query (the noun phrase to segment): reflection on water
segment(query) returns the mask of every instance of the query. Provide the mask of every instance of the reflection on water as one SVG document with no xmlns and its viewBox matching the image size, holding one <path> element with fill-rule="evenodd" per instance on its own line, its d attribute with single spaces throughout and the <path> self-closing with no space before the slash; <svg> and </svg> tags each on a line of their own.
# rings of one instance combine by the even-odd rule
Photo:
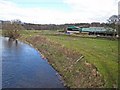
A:
<svg viewBox="0 0 120 90">
<path fill-rule="evenodd" d="M 5 88 L 63 88 L 63 84 L 60 81 L 58 76 L 56 76 L 56 71 L 44 60 L 41 57 L 37 51 L 28 45 L 20 42 L 16 42 L 11 40 L 6 39 L 8 38 L 0 38 L 1 39 L 2 39 L 2 50 L 0 50 L 2 53 L 2 87 Z"/>
</svg>

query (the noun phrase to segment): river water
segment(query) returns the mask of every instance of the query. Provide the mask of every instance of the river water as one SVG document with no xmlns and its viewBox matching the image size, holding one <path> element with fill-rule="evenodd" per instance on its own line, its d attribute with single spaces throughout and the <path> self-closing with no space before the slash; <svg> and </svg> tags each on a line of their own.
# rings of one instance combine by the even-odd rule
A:
<svg viewBox="0 0 120 90">
<path fill-rule="evenodd" d="M 28 45 L 21 42 L 15 43 L 15 41 L 10 41 L 6 38 L 0 37 L 1 41 L 2 39 L 2 43 L 0 43 L 1 46 L 2 44 L 2 48 L 0 48 L 1 49 L 0 52 L 2 52 L 2 88 L 64 88 L 63 84 L 61 83 L 59 75 L 55 74 L 58 73 L 50 66 L 46 60 L 42 59 L 42 58 L 38 52 L 35 49 Z"/>
</svg>

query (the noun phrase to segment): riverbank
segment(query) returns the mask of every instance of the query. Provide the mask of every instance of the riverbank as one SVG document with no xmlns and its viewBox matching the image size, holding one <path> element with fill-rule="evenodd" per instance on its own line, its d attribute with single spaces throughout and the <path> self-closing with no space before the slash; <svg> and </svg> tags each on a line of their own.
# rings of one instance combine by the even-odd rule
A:
<svg viewBox="0 0 120 90">
<path fill-rule="evenodd" d="M 94 51 L 90 52 L 92 51 L 90 50 L 94 50 L 90 47 L 84 47 L 84 46 L 89 45 L 85 44 L 86 41 L 91 45 L 89 42 L 92 40 L 95 41 L 94 39 L 85 39 L 83 40 L 76 37 L 62 36 L 51 36 L 50 33 L 52 33 L 53 35 L 53 31 L 46 35 L 44 31 L 33 31 L 27 32 L 29 31 L 24 31 L 20 39 L 21 40 L 25 42 L 26 41 L 30 43 L 41 52 L 48 61 L 59 73 L 62 77 L 62 78 L 65 82 L 65 86 L 72 88 L 76 88 L 99 87 L 116 87 L 116 80 L 117 79 L 113 78 L 117 76 L 116 75 L 115 73 L 114 77 L 112 75 L 112 80 L 107 81 L 110 79 L 113 72 L 117 70 L 116 69 L 116 67 L 113 68 L 116 70 L 109 71 L 109 73 L 105 71 L 106 69 L 107 68 L 111 66 L 103 66 L 108 62 L 104 61 L 99 61 L 102 59 L 104 60 L 107 58 L 103 59 L 104 55 L 101 53 L 97 52 L 95 53 Z M 99 44 L 101 45 L 103 45 L 99 43 L 97 49 L 97 45 L 95 49 L 99 50 Z M 81 42 L 82 41 L 84 45 L 81 45 Z M 96 53 L 98 53 L 98 55 L 94 56 Z M 98 56 L 100 54 L 103 57 Z M 108 76 L 110 73 L 110 77 Z M 110 85 L 113 84 L 114 86 Z M 116 63 L 112 64 L 115 65 L 115 64 Z M 109 59 L 112 57 L 108 58 Z M 79 42 L 79 44 L 77 43 Z M 104 51 L 103 53 L 105 53 Z M 103 41 L 104 43 L 104 40 Z M 88 51 L 85 51 L 86 50 Z M 113 51 L 114 53 L 114 50 Z M 110 86 L 107 86 L 108 85 Z"/>
</svg>

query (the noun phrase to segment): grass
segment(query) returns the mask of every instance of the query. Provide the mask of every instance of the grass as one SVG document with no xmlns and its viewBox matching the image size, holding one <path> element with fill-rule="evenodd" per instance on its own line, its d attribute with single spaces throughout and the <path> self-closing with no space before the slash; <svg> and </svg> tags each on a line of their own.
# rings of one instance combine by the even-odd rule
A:
<svg viewBox="0 0 120 90">
<path fill-rule="evenodd" d="M 2 30 L 0 30 L 0 35 L 2 35 Z"/>
<path fill-rule="evenodd" d="M 44 54 L 47 58 L 52 66 L 61 74 L 67 85 L 67 86 L 74 87 L 106 87 L 108 88 L 113 87 L 117 87 L 118 81 L 117 83 L 118 77 L 118 44 L 117 40 L 98 39 L 94 38 L 87 38 L 77 37 L 66 35 L 59 35 L 60 33 L 54 31 L 47 31 L 49 30 L 43 31 L 37 31 L 33 30 L 35 31 L 23 31 L 21 35 L 22 35 L 21 40 L 28 41 L 28 42 L 33 44 L 36 48 L 38 48 L 40 52 Z M 82 56 L 84 56 L 83 60 L 82 60 L 79 62 L 75 63 L 78 58 Z M 94 76 L 94 72 L 95 68 L 99 73 L 101 73 L 96 76 Z M 103 84 L 104 82 L 104 86 Z"/>
<path fill-rule="evenodd" d="M 69 48 L 74 49 L 83 54 L 84 55 L 86 60 L 95 65 L 100 72 L 104 77 L 106 81 L 106 85 L 107 87 L 112 86 L 112 85 L 117 83 L 117 67 L 118 69 L 117 60 L 118 59 L 117 52 L 117 43 L 116 41 L 104 40 L 96 39 L 80 38 L 75 38 L 71 37 L 73 38 L 66 36 L 49 36 L 50 39 L 59 42 Z"/>
</svg>

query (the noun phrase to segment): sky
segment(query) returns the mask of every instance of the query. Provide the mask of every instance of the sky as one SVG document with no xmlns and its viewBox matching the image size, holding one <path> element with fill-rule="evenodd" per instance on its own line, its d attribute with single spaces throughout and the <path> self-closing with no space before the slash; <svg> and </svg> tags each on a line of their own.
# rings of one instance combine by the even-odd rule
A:
<svg viewBox="0 0 120 90">
<path fill-rule="evenodd" d="M 0 20 L 11 20 L 18 19 L 22 21 L 23 22 L 31 23 L 48 24 L 57 24 L 74 23 L 83 23 L 100 22 L 106 22 L 109 17 L 113 15 L 117 15 L 118 13 L 118 3 L 120 0 L 0 0 Z"/>
</svg>

